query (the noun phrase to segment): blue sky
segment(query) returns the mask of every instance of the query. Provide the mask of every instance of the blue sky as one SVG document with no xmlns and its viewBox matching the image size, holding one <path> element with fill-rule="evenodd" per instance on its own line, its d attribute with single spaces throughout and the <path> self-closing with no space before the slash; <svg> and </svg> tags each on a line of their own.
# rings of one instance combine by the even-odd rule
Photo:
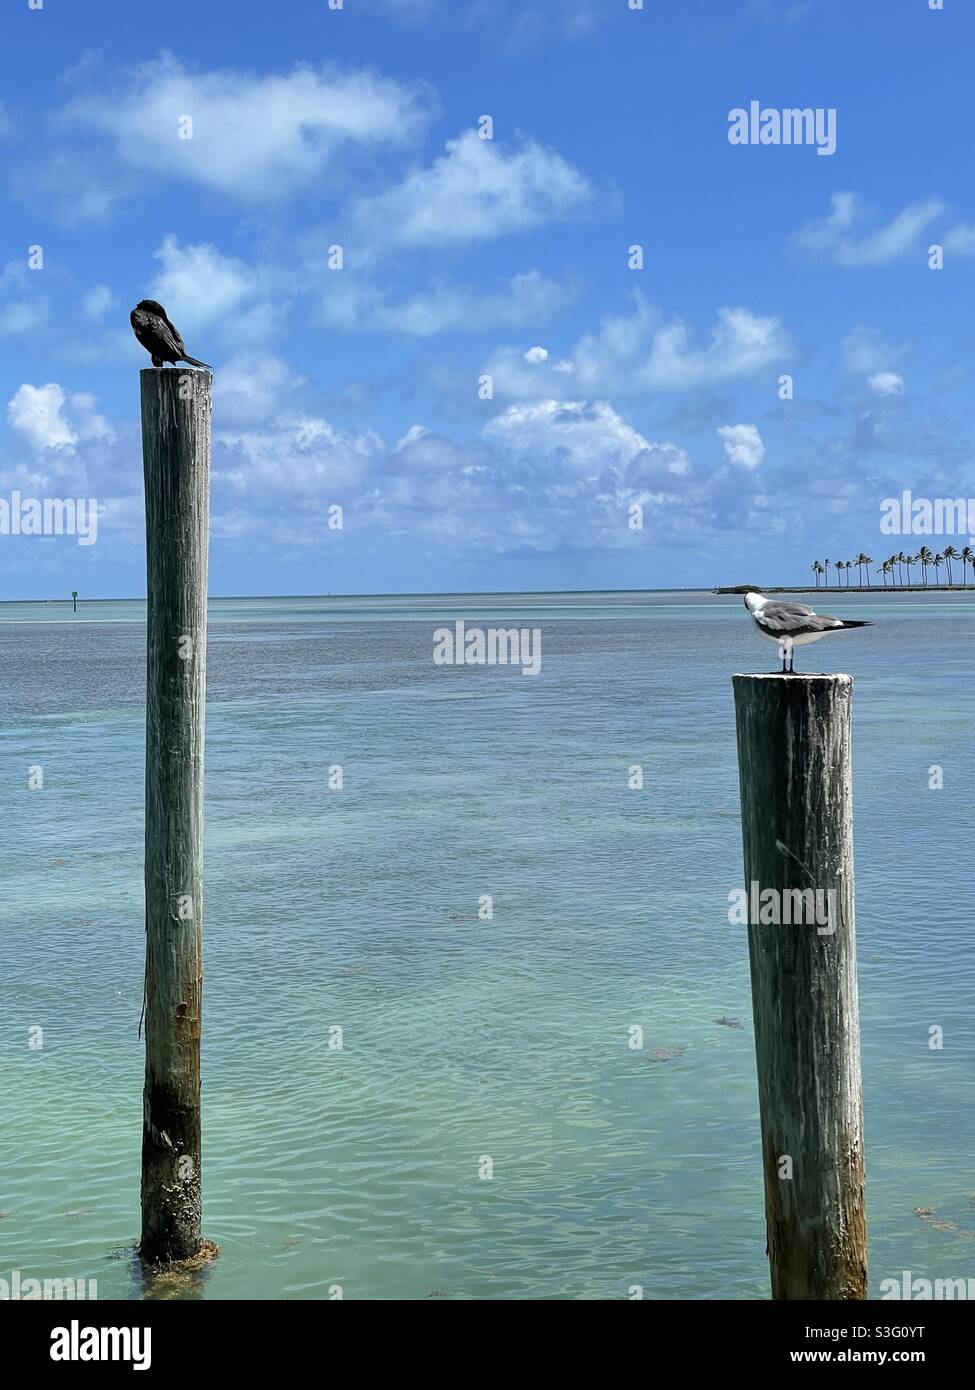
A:
<svg viewBox="0 0 975 1390">
<path fill-rule="evenodd" d="M 919 497 L 974 495 L 971 435 L 975 197 L 971 187 L 970 61 L 975 15 L 964 0 L 858 0 L 645 0 L 469 0 L 296 0 L 271 6 L 205 0 L 193 7 L 7 0 L 0 36 L 0 496 L 98 498 L 98 542 L 80 547 L 74 537 L 0 537 L 0 598 L 139 595 L 145 591 L 137 371 L 148 362 L 127 325 L 136 300 L 155 296 L 215 375 L 211 589 L 214 594 L 442 591 L 798 582 L 816 556 L 886 555 L 895 546 L 879 533 L 880 501 L 909 487 Z M 836 147 L 729 144 L 729 112 L 754 100 L 766 108 L 836 108 Z M 929 269 L 929 245 L 944 245 L 944 269 Z M 644 246 L 644 269 L 628 268 L 630 245 Z M 341 532 L 326 525 L 334 504 L 344 509 Z M 781 375 L 793 377 L 794 399 L 780 400 Z M 493 118 L 493 140 L 478 138 L 481 116 Z M 343 247 L 343 268 L 328 268 L 333 245 Z"/>
</svg>

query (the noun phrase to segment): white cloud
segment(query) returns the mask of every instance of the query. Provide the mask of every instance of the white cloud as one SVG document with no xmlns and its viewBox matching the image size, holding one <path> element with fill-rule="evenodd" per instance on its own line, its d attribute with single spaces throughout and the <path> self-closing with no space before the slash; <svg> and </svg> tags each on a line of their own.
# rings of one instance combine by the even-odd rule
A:
<svg viewBox="0 0 975 1390">
<path fill-rule="evenodd" d="M 126 75 L 115 91 L 87 74 L 90 90 L 75 98 L 63 111 L 64 119 L 85 125 L 111 137 L 122 160 L 157 177 L 163 174 L 194 181 L 250 203 L 293 195 L 319 180 L 339 152 L 351 147 L 404 146 L 419 137 L 433 112 L 430 90 L 423 84 L 394 81 L 369 70 L 342 70 L 336 67 L 298 66 L 288 73 L 267 75 L 223 69 L 195 73 L 165 53 Z M 181 139 L 179 122 L 184 116 L 192 119 L 192 139 Z"/>
<path fill-rule="evenodd" d="M 685 452 L 673 444 L 652 444 L 628 423 L 607 403 L 566 402 L 544 400 L 512 406 L 489 422 L 484 431 L 486 437 L 504 445 L 514 456 L 526 456 L 534 460 L 550 458 L 578 473 L 593 475 L 608 467 L 624 468 L 642 454 L 653 452 L 658 463 L 676 477 L 687 471 L 688 461 Z"/>
<path fill-rule="evenodd" d="M 589 204 L 593 192 L 586 178 L 556 152 L 529 140 L 511 150 L 498 141 L 481 139 L 472 129 L 447 143 L 446 152 L 427 168 L 414 170 L 398 185 L 375 197 L 360 199 L 352 209 L 361 226 L 381 242 L 419 246 L 488 240 L 577 214 Z"/>
<path fill-rule="evenodd" d="M 910 344 L 891 344 L 885 341 L 877 330 L 858 325 L 842 341 L 845 365 L 851 373 L 866 375 L 888 371 L 910 351 Z"/>
<path fill-rule="evenodd" d="M 534 346 L 526 351 L 523 356 L 525 361 L 530 364 L 540 363 L 548 360 L 549 356 L 548 350 L 540 346 Z"/>
<path fill-rule="evenodd" d="M 760 317 L 743 308 L 719 308 L 706 348 L 690 347 L 690 331 L 684 322 L 666 324 L 655 334 L 643 374 L 648 386 L 665 390 L 681 390 L 751 375 L 788 353 L 787 340 L 779 320 L 773 317 Z"/>
<path fill-rule="evenodd" d="M 370 282 L 360 282 L 352 274 L 329 277 L 327 292 L 322 301 L 322 317 L 328 325 L 349 330 L 394 331 L 425 337 L 455 330 L 481 331 L 490 328 L 510 328 L 545 321 L 566 302 L 569 292 L 566 286 L 534 270 L 514 276 L 495 291 L 483 292 L 441 281 L 403 301 L 391 302 L 382 288 Z"/>
<path fill-rule="evenodd" d="M 945 235 L 943 243 L 946 252 L 957 255 L 975 255 L 975 225 L 969 225 L 959 224 L 950 229 Z"/>
<path fill-rule="evenodd" d="M 731 464 L 750 470 L 758 468 L 763 462 L 765 455 L 765 447 L 758 428 L 750 424 L 740 424 L 721 427 L 716 431 L 723 441 L 726 457 Z"/>
<path fill-rule="evenodd" d="M 95 397 L 88 393 L 68 393 L 57 382 L 38 387 L 24 383 L 7 404 L 7 417 L 12 427 L 25 437 L 36 450 L 62 450 L 73 453 L 77 444 L 112 437 L 111 425 L 95 411 Z"/>
<path fill-rule="evenodd" d="M 895 372 L 886 371 L 873 374 L 868 379 L 868 386 L 873 393 L 882 398 L 896 396 L 903 393 L 905 384 L 902 376 Z"/>
<path fill-rule="evenodd" d="M 168 235 L 153 254 L 162 266 L 152 285 L 150 297 L 162 303 L 183 336 L 191 355 L 205 357 L 204 351 L 194 352 L 189 334 L 213 326 L 219 334 L 235 344 L 265 337 L 272 332 L 282 306 L 272 302 L 266 276 L 236 258 L 223 255 L 211 244 L 181 246 L 174 235 Z"/>
<path fill-rule="evenodd" d="M 382 440 L 371 428 L 341 430 L 322 418 L 295 412 L 278 418 L 260 430 L 215 430 L 214 441 L 221 447 L 215 455 L 214 475 L 230 493 L 263 493 L 280 499 L 320 499 L 330 491 L 339 490 L 358 486 L 370 462 L 385 449 Z M 255 516 L 255 530 L 260 528 L 260 516 Z"/>
<path fill-rule="evenodd" d="M 814 259 L 822 259 L 847 267 L 884 265 L 918 251 L 922 231 L 945 210 L 943 203 L 935 198 L 919 201 L 906 207 L 888 223 L 873 232 L 863 234 L 862 225 L 868 218 L 867 209 L 855 193 L 832 194 L 830 214 L 826 218 L 808 223 L 796 234 L 794 241 L 798 248 Z"/>
<path fill-rule="evenodd" d="M 679 319 L 667 320 L 639 297 L 634 314 L 606 318 L 595 333 L 584 336 L 564 359 L 526 364 L 523 352 L 505 347 L 496 351 L 484 369 L 494 378 L 496 394 L 515 398 L 537 396 L 541 390 L 552 397 L 642 394 L 648 391 L 682 391 L 751 376 L 788 357 L 792 349 L 788 335 L 778 317 L 759 316 L 742 307 L 719 309 L 704 345 L 695 345 L 689 324 Z"/>
<path fill-rule="evenodd" d="M 394 448 L 394 453 L 400 453 L 428 437 L 431 432 L 424 426 L 415 423 L 397 442 Z"/>
<path fill-rule="evenodd" d="M 283 396 L 292 393 L 304 384 L 305 379 L 293 371 L 282 358 L 261 352 L 253 354 L 238 354 L 222 364 L 214 376 L 214 415 L 219 427 L 256 424 L 265 420 L 279 410 Z"/>
</svg>

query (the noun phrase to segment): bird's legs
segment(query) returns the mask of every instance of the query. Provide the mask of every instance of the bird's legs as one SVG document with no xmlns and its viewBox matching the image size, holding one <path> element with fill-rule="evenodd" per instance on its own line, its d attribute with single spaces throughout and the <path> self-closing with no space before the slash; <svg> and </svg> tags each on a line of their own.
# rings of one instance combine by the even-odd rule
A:
<svg viewBox="0 0 975 1390">
<path fill-rule="evenodd" d="M 781 674 L 794 674 L 794 644 L 787 641 L 780 642 L 780 655 L 782 663 Z"/>
</svg>

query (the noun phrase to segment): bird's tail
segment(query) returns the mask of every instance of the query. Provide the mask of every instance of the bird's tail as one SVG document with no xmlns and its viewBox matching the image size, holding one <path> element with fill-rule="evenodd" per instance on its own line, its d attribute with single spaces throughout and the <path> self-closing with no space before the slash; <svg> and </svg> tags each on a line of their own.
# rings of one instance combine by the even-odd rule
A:
<svg viewBox="0 0 975 1390">
<path fill-rule="evenodd" d="M 863 620 L 842 620 L 843 629 L 852 628 L 856 628 L 874 625 L 873 621 Z"/>
<path fill-rule="evenodd" d="M 184 354 L 180 360 L 192 366 L 208 370 L 212 370 L 210 365 Z"/>
</svg>

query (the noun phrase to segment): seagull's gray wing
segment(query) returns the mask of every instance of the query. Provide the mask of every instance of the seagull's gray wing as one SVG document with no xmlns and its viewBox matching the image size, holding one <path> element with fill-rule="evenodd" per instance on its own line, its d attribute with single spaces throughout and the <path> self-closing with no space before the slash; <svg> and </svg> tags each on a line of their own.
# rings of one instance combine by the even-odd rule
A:
<svg viewBox="0 0 975 1390">
<path fill-rule="evenodd" d="M 806 605 L 795 603 L 784 603 L 769 601 L 762 610 L 763 614 L 775 610 L 776 614 L 799 616 L 803 617 L 814 616 L 813 610 Z"/>
<path fill-rule="evenodd" d="M 816 615 L 807 605 L 768 602 L 755 615 L 756 621 L 762 629 L 774 635 L 793 636 L 831 630 L 842 625 L 839 619 L 826 615 Z"/>
</svg>

